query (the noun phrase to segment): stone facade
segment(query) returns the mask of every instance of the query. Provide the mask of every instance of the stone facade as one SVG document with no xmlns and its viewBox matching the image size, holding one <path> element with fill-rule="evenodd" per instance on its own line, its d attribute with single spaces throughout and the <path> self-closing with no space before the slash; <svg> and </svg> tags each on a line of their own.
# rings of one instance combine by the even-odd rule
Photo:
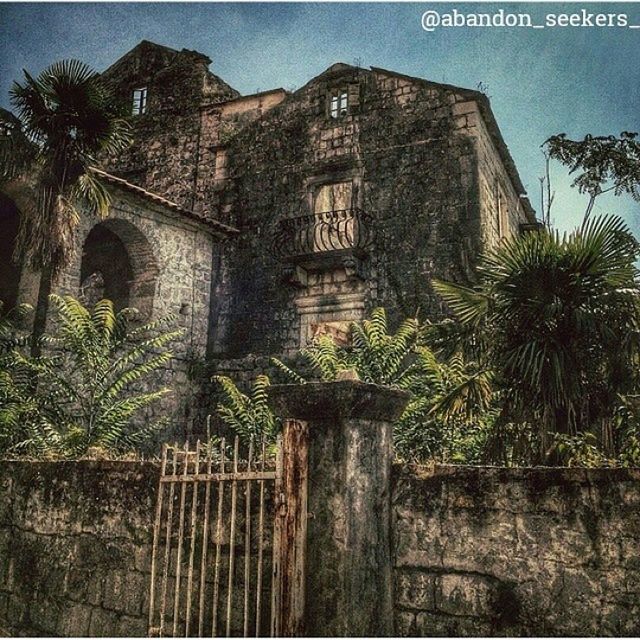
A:
<svg viewBox="0 0 640 640">
<path fill-rule="evenodd" d="M 111 221 L 84 219 L 78 235 L 78 256 L 88 252 L 67 270 L 58 288 L 74 295 L 82 290 L 92 299 L 104 292 L 118 301 L 138 304 L 152 319 L 167 312 L 177 313 L 187 333 L 178 358 L 188 351 L 217 362 L 216 371 L 225 372 L 224 363 L 239 359 L 242 364 L 271 355 L 289 357 L 320 333 L 331 333 L 340 341 L 348 340 L 349 321 L 362 319 L 374 306 L 386 306 L 392 325 L 408 314 L 436 318 L 446 312 L 429 284 L 434 276 L 469 283 L 479 253 L 536 220 L 484 94 L 375 68 L 365 69 L 337 63 L 293 93 L 279 89 L 243 96 L 208 69 L 211 60 L 195 51 L 178 51 L 144 41 L 104 72 L 104 77 L 132 110 L 135 142 L 125 154 L 100 159 L 106 181 L 115 195 Z M 20 286 L 34 299 L 33 277 L 24 275 Z M 2 205 L 3 226 L 11 226 L 9 206 Z M 183 389 L 184 368 L 178 367 L 175 382 Z M 186 412 L 173 413 L 184 430 Z M 127 260 L 138 276 L 122 267 Z M 14 287 L 8 286 L 6 295 L 14 299 Z M 181 400 L 189 404 L 191 390 Z"/>
<path fill-rule="evenodd" d="M 109 217 L 103 221 L 94 216 L 84 216 L 77 231 L 79 251 L 59 280 L 58 289 L 61 294 L 80 295 L 90 302 L 87 290 L 87 278 L 98 268 L 105 274 L 104 295 L 108 295 L 109 277 L 123 285 L 118 275 L 126 264 L 129 273 L 123 289 L 128 293 L 115 302 L 138 309 L 145 321 L 168 317 L 183 331 L 182 337 L 171 344 L 173 358 L 156 378 L 156 382 L 171 389 L 171 393 L 148 407 L 144 419 L 149 420 L 170 416 L 174 426 L 170 435 L 184 440 L 192 420 L 195 388 L 188 376 L 189 362 L 206 351 L 211 287 L 211 262 L 217 235 L 207 224 L 174 214 L 162 207 L 154 205 L 135 195 L 121 191 L 113 201 Z M 120 243 L 121 256 L 114 255 L 113 246 Z M 93 243 L 91 235 L 102 232 Z"/>
<path fill-rule="evenodd" d="M 202 145 L 201 138 L 202 120 L 199 107 L 206 102 L 224 102 L 239 96 L 238 92 L 207 70 L 211 61 L 205 56 L 194 51 L 176 51 L 144 40 L 104 72 L 103 77 L 112 84 L 124 104 L 131 105 L 133 91 L 138 88 L 146 88 L 146 110 L 135 117 L 135 143 L 128 153 L 106 161 L 111 170 L 119 176 L 159 194 L 187 208 L 194 209 L 194 193 L 198 179 L 197 168 Z"/>
<path fill-rule="evenodd" d="M 152 422 L 162 418 L 169 418 L 171 428 L 159 435 L 159 439 L 174 438 L 183 439 L 190 434 L 195 412 L 195 397 L 200 383 L 189 376 L 190 365 L 204 355 L 209 337 L 209 314 L 212 289 L 212 260 L 221 243 L 232 230 L 205 218 L 188 214 L 176 205 L 161 198 L 152 198 L 142 189 L 108 176 L 105 180 L 113 198 L 107 218 L 84 212 L 75 231 L 75 250 L 71 260 L 56 280 L 55 292 L 60 295 L 71 295 L 90 305 L 105 297 L 112 299 L 116 308 L 133 307 L 140 312 L 139 321 L 144 322 L 168 318 L 167 330 L 181 329 L 183 334 L 169 345 L 174 357 L 162 370 L 154 374 L 153 387 L 166 386 L 173 392 L 146 408 L 136 419 L 143 422 Z M 39 277 L 24 268 L 15 293 L 18 302 L 36 307 Z M 53 314 L 49 314 L 48 331 L 53 329 Z"/>
<path fill-rule="evenodd" d="M 228 353 L 294 351 L 325 325 L 360 319 L 374 306 L 384 305 L 393 320 L 418 311 L 430 317 L 442 314 L 442 307 L 430 288 L 430 279 L 435 276 L 467 281 L 473 278 L 473 265 L 481 249 L 496 243 L 496 236 L 517 233 L 519 223 L 530 221 L 531 212 L 521 198 L 517 176 L 499 156 L 498 139 L 483 120 L 489 112 L 485 96 L 376 69 L 369 71 L 336 64 L 254 122 L 241 129 L 226 145 L 229 181 L 226 209 L 241 232 L 228 265 L 230 298 L 226 346 Z M 329 206 L 317 203 L 330 186 L 348 185 L 350 195 L 334 208 L 358 207 L 370 215 L 374 245 L 353 265 L 339 261 L 307 269 L 302 277 L 292 277 L 273 250 L 273 239 L 282 220 L 320 212 Z M 345 86 L 352 101 L 345 116 L 334 118 L 327 112 L 327 96 Z M 495 225 L 498 193 L 491 193 L 486 184 L 502 180 L 503 229 L 498 230 Z"/>
<path fill-rule="evenodd" d="M 637 470 L 503 469 L 438 467 L 431 469 L 394 466 L 391 482 L 391 544 L 396 634 L 401 636 L 534 635 L 637 636 L 640 632 L 640 568 L 638 551 L 640 542 L 640 477 Z M 153 518 L 159 469 L 155 463 L 82 461 L 78 462 L 5 462 L 0 469 L 0 635 L 141 636 L 146 634 Z"/>
<path fill-rule="evenodd" d="M 135 116 L 136 143 L 130 153 L 106 162 L 108 170 L 197 211 L 237 227 L 241 232 L 219 258 L 215 276 L 220 284 L 212 308 L 209 355 L 228 359 L 253 354 L 291 354 L 321 331 L 344 336 L 349 321 L 361 319 L 373 306 L 386 305 L 393 321 L 418 310 L 430 318 L 444 312 L 429 284 L 433 276 L 470 281 L 478 252 L 536 220 L 484 94 L 374 68 L 367 70 L 337 63 L 292 94 L 280 89 L 243 97 L 207 70 L 208 59 L 194 52 L 169 50 L 144 41 L 104 73 L 129 102 L 135 87 L 147 89 L 146 113 Z M 300 260 L 291 237 L 284 237 L 284 252 L 273 251 L 284 220 L 351 208 L 365 211 L 373 242 L 359 255 L 327 255 L 321 265 Z"/>
</svg>

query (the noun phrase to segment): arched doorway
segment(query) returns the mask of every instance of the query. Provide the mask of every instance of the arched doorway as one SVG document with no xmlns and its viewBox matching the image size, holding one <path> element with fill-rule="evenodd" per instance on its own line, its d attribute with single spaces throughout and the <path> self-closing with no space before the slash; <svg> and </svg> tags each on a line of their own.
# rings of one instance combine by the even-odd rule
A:
<svg viewBox="0 0 640 640">
<path fill-rule="evenodd" d="M 17 306 L 21 272 L 21 265 L 15 262 L 13 257 L 20 220 L 19 212 L 14 202 L 5 195 L 0 193 L 0 301 L 2 301 L 2 315 Z"/>
<path fill-rule="evenodd" d="M 151 316 L 158 272 L 157 264 L 149 242 L 141 231 L 129 222 L 119 219 L 109 219 L 95 225 L 88 234 L 83 245 L 80 280 L 81 284 L 81 295 L 87 305 L 93 305 L 99 300 L 106 297 L 112 300 L 117 311 L 125 307 L 135 307 L 146 319 Z"/>
</svg>

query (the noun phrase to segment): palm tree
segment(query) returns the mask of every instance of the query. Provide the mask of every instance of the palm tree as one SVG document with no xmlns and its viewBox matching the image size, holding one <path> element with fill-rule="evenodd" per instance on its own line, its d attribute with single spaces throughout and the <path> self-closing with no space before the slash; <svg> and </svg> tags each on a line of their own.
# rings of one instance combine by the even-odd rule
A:
<svg viewBox="0 0 640 640">
<path fill-rule="evenodd" d="M 618 217 L 594 217 L 570 235 L 561 235 L 556 231 L 543 230 L 508 240 L 484 257 L 479 268 L 480 284 L 473 288 L 436 280 L 433 284 L 462 324 L 471 329 L 487 347 L 486 356 L 503 391 L 503 421 L 537 426 L 539 444 L 536 459 L 540 463 L 549 458 L 552 433 L 575 435 L 579 432 L 596 431 L 604 451 L 612 448 L 612 427 L 620 396 L 637 384 L 640 318 L 639 290 L 634 263 L 640 248 L 625 224 Z"/>
<path fill-rule="evenodd" d="M 24 257 L 26 264 L 41 274 L 32 338 L 32 349 L 39 354 L 39 340 L 44 332 L 51 288 L 55 278 L 69 261 L 73 247 L 73 233 L 78 222 L 80 205 L 103 216 L 107 214 L 110 202 L 109 194 L 91 170 L 99 155 L 120 152 L 130 143 L 130 130 L 122 108 L 96 72 L 78 60 L 68 60 L 52 64 L 35 79 L 25 70 L 25 83 L 14 82 L 9 96 L 16 115 L 5 110 L 0 110 L 0 181 L 9 194 L 19 189 L 28 189 L 33 195 L 28 207 L 23 207 L 15 254 Z"/>
</svg>

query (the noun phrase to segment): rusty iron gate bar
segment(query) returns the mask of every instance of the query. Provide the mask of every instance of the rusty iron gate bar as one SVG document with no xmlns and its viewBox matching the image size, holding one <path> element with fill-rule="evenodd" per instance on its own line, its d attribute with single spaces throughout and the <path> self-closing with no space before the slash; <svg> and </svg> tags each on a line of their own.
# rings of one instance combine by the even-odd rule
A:
<svg viewBox="0 0 640 640">
<path fill-rule="evenodd" d="M 240 443 L 236 436 L 230 454 L 224 439 L 216 446 L 198 441 L 193 450 L 187 445 L 163 445 L 160 479 L 154 524 L 149 605 L 149 635 L 156 637 L 281 636 L 281 607 L 282 589 L 279 521 L 286 509 L 282 486 L 282 461 L 280 440 L 274 451 L 264 440 L 256 445 L 252 441 L 243 459 L 240 454 Z"/>
</svg>

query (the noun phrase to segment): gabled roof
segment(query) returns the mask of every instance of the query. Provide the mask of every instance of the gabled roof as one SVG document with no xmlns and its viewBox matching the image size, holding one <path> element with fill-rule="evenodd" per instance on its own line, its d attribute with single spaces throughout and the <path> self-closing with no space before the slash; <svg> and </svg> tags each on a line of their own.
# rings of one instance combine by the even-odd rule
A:
<svg viewBox="0 0 640 640">
<path fill-rule="evenodd" d="M 320 79 L 339 75 L 348 71 L 361 71 L 361 68 L 341 62 L 336 62 L 323 71 L 312 78 L 302 86 L 295 90 L 293 93 L 296 94 L 303 92 L 308 86 Z"/>
<path fill-rule="evenodd" d="M 518 195 L 526 195 L 520 201 L 526 214 L 532 222 L 536 220 L 534 211 L 531 205 L 513 159 L 505 142 L 492 111 L 489 100 L 485 94 L 479 91 L 448 84 L 436 82 L 390 70 L 372 66 L 369 70 L 339 62 L 332 65 L 316 76 L 299 89 L 295 93 L 301 92 L 314 82 L 320 79 L 347 72 L 360 71 L 366 73 L 379 73 L 404 79 L 432 87 L 451 91 L 477 103 L 485 124 L 503 162 L 508 175 Z"/>
<path fill-rule="evenodd" d="M 150 52 L 152 51 L 160 55 L 164 58 L 166 64 L 170 64 L 179 54 L 187 54 L 195 58 L 199 58 L 206 62 L 207 65 L 211 64 L 211 59 L 206 55 L 196 51 L 184 49 L 179 50 L 147 40 L 142 40 L 134 47 L 125 53 L 106 69 L 102 74 L 109 75 L 111 71 L 118 67 L 123 61 L 133 56 L 140 50 Z"/>
<path fill-rule="evenodd" d="M 159 195 L 104 171 L 94 167 L 92 172 L 106 182 L 156 204 L 171 210 L 187 218 L 210 227 L 219 234 L 226 237 L 238 234 L 240 232 L 235 228 L 208 217 L 203 216 L 191 210 L 185 208 Z"/>
</svg>

